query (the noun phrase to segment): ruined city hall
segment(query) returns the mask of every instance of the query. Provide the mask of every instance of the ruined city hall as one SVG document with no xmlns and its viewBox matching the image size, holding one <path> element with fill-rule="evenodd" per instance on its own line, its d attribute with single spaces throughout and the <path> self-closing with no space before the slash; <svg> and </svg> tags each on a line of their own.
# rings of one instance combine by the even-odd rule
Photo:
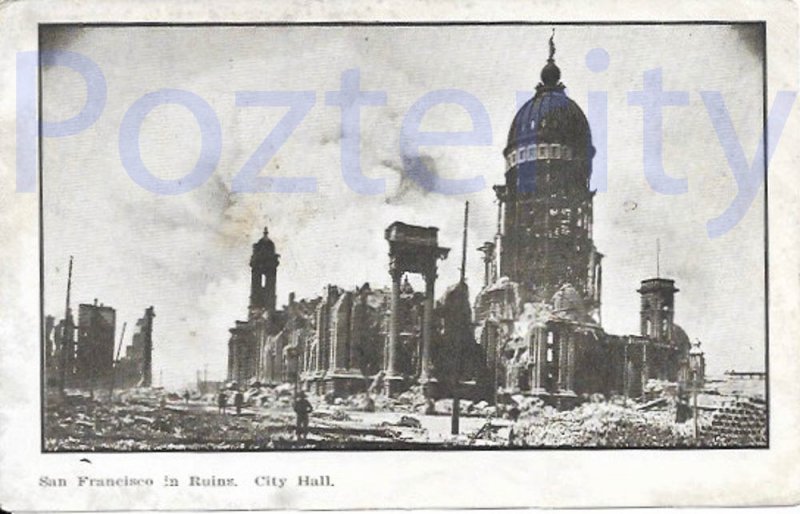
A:
<svg viewBox="0 0 800 514">
<path fill-rule="evenodd" d="M 438 246 L 438 229 L 395 222 L 385 230 L 389 287 L 373 288 L 369 283 L 349 290 L 327 284 L 321 296 L 300 300 L 290 293 L 287 304 L 279 309 L 276 294 L 280 257 L 266 229 L 254 246 L 250 261 L 251 279 L 248 318 L 229 329 L 227 379 L 240 385 L 292 383 L 305 390 L 341 396 L 376 387 L 391 396 L 418 384 L 431 396 L 449 395 L 443 375 L 458 360 L 460 394 L 496 400 L 497 395 L 524 394 L 562 400 L 589 394 L 640 396 L 650 378 L 686 384 L 691 379 L 689 367 L 691 345 L 687 334 L 675 322 L 675 281 L 657 276 L 640 281 L 639 335 L 608 335 L 601 326 L 602 255 L 595 246 L 592 233 L 594 192 L 590 187 L 594 149 L 589 123 L 581 108 L 566 95 L 551 40 L 550 53 L 533 96 L 515 114 L 504 149 L 505 183 L 493 187 L 498 206 L 496 234 L 479 248 L 485 266 L 483 283 L 466 320 L 468 338 L 455 353 L 446 343 L 447 293 L 438 303 L 435 297 L 438 262 L 448 257 L 449 249 Z M 424 291 L 413 290 L 406 277 L 413 272 L 424 278 Z"/>
</svg>

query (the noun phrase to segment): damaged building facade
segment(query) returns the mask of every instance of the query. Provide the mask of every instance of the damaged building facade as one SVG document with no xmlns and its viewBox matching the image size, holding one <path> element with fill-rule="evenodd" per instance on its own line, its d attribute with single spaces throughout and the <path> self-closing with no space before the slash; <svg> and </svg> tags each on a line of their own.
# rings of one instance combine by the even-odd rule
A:
<svg viewBox="0 0 800 514">
<path fill-rule="evenodd" d="M 406 389 L 412 384 L 434 382 L 436 327 L 440 324 L 434 309 L 436 262 L 446 257 L 448 250 L 437 245 L 437 228 L 419 227 L 396 222 L 386 229 L 385 237 L 389 246 L 391 287 L 375 289 L 367 283 L 348 290 L 328 284 L 320 297 L 298 300 L 290 293 L 288 304 L 281 309 L 276 308 L 275 287 L 279 257 L 266 229 L 262 238 L 254 245 L 250 263 L 251 271 L 250 304 L 247 321 L 237 321 L 230 331 L 228 346 L 228 380 L 241 384 L 257 381 L 264 384 L 295 383 L 319 393 L 348 394 L 375 386 L 392 395 Z M 424 292 L 415 291 L 408 280 L 407 273 L 420 273 L 427 284 Z"/>
<path fill-rule="evenodd" d="M 639 396 L 649 379 L 685 382 L 689 379 L 690 340 L 674 321 L 676 288 L 673 280 L 657 277 L 641 281 L 640 334 L 624 336 L 607 335 L 601 325 L 602 256 L 593 243 L 593 196 L 590 184 L 594 152 L 589 124 L 580 107 L 566 95 L 554 57 L 555 49 L 551 41 L 551 51 L 534 96 L 519 109 L 512 123 L 505 149 L 505 183 L 494 187 L 498 205 L 497 231 L 493 240 L 483 244 L 484 286 L 474 304 L 479 341 L 486 350 L 487 365 L 494 370 L 492 390 L 564 398 L 593 393 Z"/>
<path fill-rule="evenodd" d="M 394 223 L 384 232 L 389 248 L 389 288 L 373 288 L 368 284 L 348 290 L 329 285 L 319 297 L 297 301 L 292 293 L 285 308 L 276 309 L 275 287 L 279 257 L 267 233 L 252 247 L 249 319 L 234 324 L 228 345 L 228 380 L 242 384 L 253 380 L 270 385 L 288 381 L 321 393 L 347 394 L 378 382 L 389 395 L 415 384 L 435 384 L 451 359 L 468 359 L 461 381 L 473 380 L 485 396 L 526 394 L 559 399 L 594 393 L 640 396 L 650 378 L 683 383 L 689 380 L 689 337 L 675 322 L 675 281 L 657 276 L 640 282 L 640 334 L 621 336 L 607 334 L 601 326 L 602 255 L 593 244 L 593 192 L 590 187 L 594 150 L 589 124 L 581 108 L 565 94 L 551 39 L 551 51 L 534 96 L 515 115 L 503 154 L 506 162 L 505 183 L 494 187 L 498 207 L 496 235 L 480 247 L 484 265 L 484 284 L 473 305 L 474 343 L 455 353 L 442 351 L 443 308 L 434 301 L 437 262 L 447 257 L 448 249 L 437 246 L 437 228 Z M 414 291 L 406 280 L 409 272 L 422 275 L 426 291 Z"/>
<path fill-rule="evenodd" d="M 126 345 L 124 355 L 115 362 L 115 384 L 122 388 L 137 387 L 152 387 L 153 326 L 155 315 L 154 306 L 146 308 L 143 317 L 137 320 L 130 345 Z"/>
</svg>

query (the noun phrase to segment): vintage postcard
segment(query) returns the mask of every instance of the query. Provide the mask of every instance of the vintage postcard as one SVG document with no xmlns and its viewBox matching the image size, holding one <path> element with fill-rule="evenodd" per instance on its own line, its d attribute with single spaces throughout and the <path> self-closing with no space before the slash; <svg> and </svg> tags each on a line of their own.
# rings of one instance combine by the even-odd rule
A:
<svg viewBox="0 0 800 514">
<path fill-rule="evenodd" d="M 604 506 L 778 505 L 798 502 L 797 323 L 797 5 L 788 2 L 678 3 L 667 13 L 653 3 L 561 5 L 552 2 L 343 4 L 85 4 L 30 1 L 3 6 L 3 102 L 3 296 L 0 429 L 0 507 L 13 511 L 171 510 Z"/>
</svg>

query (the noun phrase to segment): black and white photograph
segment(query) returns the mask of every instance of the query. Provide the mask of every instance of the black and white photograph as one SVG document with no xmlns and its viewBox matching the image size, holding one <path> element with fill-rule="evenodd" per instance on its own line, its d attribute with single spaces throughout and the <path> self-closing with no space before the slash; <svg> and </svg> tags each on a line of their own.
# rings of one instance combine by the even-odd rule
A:
<svg viewBox="0 0 800 514">
<path fill-rule="evenodd" d="M 40 25 L 39 35 L 41 131 L 40 154 L 42 452 L 386 450 L 652 449 L 759 448 L 769 447 L 765 115 L 765 25 L 761 23 L 362 23 Z"/>
</svg>

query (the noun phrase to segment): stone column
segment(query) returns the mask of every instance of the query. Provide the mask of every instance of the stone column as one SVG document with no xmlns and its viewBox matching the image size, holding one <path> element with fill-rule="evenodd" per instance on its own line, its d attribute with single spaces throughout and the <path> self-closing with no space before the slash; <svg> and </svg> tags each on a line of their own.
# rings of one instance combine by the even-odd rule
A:
<svg viewBox="0 0 800 514">
<path fill-rule="evenodd" d="M 575 381 L 576 375 L 575 371 L 576 359 L 576 354 L 578 343 L 576 339 L 576 335 L 572 333 L 568 346 L 567 369 L 568 369 L 567 388 L 570 392 L 575 393 Z"/>
<path fill-rule="evenodd" d="M 533 329 L 531 336 L 534 340 L 535 359 L 534 388 L 540 393 L 545 391 L 546 379 L 545 375 L 547 371 L 547 349 L 551 332 L 546 328 L 544 329 Z"/>
<path fill-rule="evenodd" d="M 436 275 L 436 271 L 428 271 L 425 275 L 426 290 L 424 304 L 422 335 L 422 352 L 421 359 L 422 363 L 421 370 L 420 382 L 424 383 L 430 381 L 431 361 L 431 354 L 432 334 L 434 318 L 433 313 Z"/>
<path fill-rule="evenodd" d="M 642 358 L 641 381 L 641 388 L 642 390 L 640 394 L 643 395 L 650 375 L 650 367 L 648 351 L 648 344 L 646 341 L 642 346 Z"/>
<path fill-rule="evenodd" d="M 387 375 L 391 377 L 397 376 L 397 358 L 399 350 L 399 320 L 400 298 L 400 284 L 402 272 L 393 268 L 390 272 L 392 280 L 390 312 L 389 335 L 389 344 L 388 361 L 386 364 Z"/>
</svg>

